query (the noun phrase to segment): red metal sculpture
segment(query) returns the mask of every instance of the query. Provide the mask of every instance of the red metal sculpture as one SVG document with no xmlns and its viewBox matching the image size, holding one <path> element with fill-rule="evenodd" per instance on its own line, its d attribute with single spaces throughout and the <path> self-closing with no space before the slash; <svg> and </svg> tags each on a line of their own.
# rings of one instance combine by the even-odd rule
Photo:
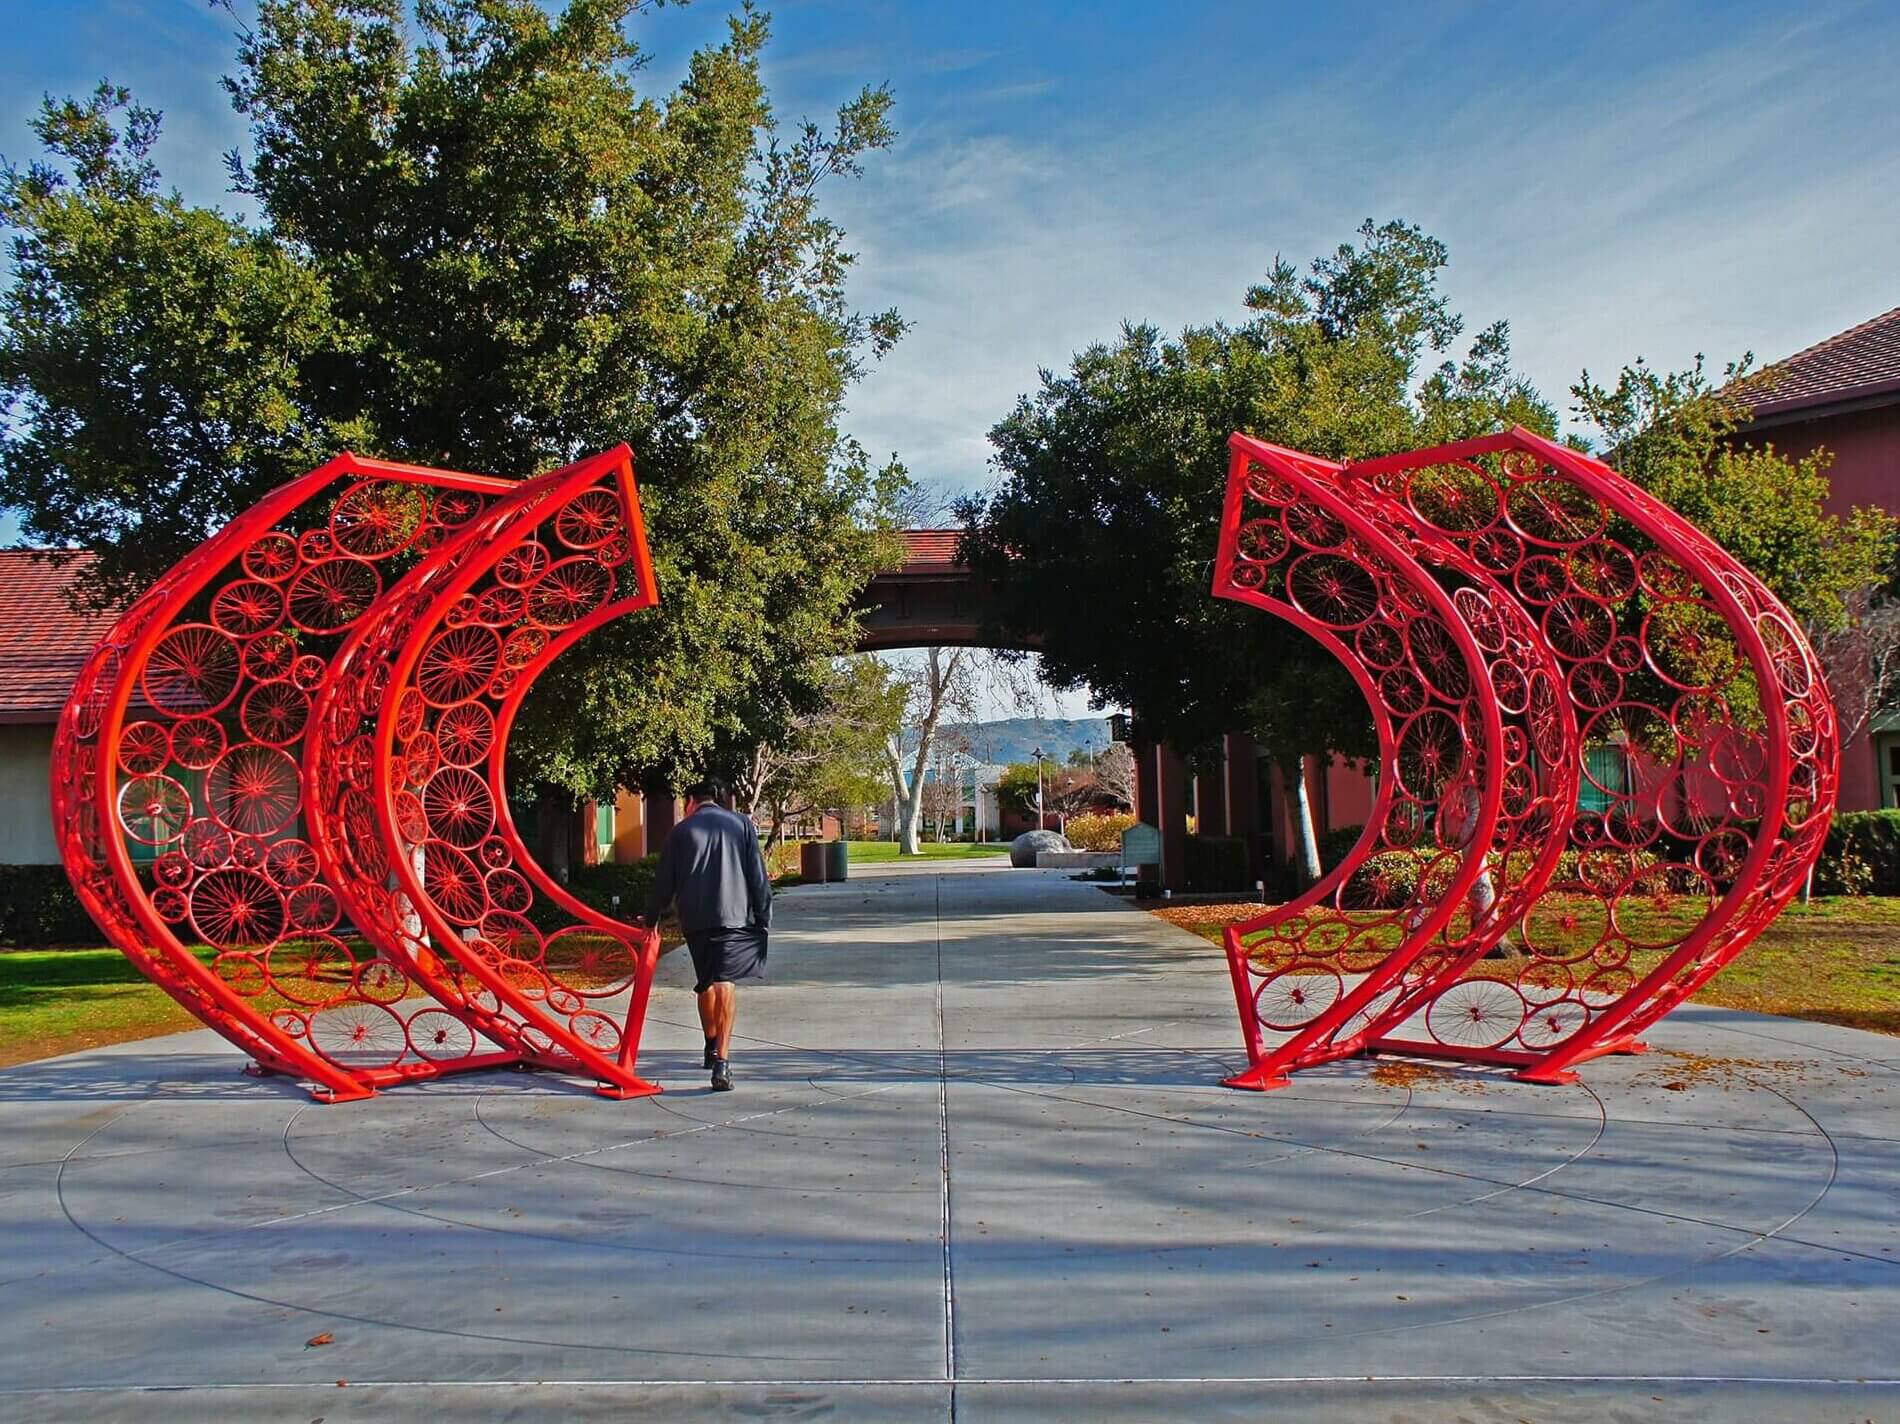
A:
<svg viewBox="0 0 1900 1424">
<path fill-rule="evenodd" d="M 658 953 L 657 937 L 591 910 L 545 873 L 520 840 L 506 799 L 506 742 L 522 701 L 542 671 L 578 639 L 613 618 L 658 602 L 628 450 L 623 446 L 535 480 L 485 513 L 361 623 L 339 654 L 316 709 L 306 771 L 311 803 L 320 809 L 315 851 L 363 935 L 442 1003 L 425 1043 L 411 1030 L 408 1042 L 423 1057 L 466 1051 L 475 1031 L 534 1063 L 593 1076 L 604 1094 L 625 1098 L 659 1091 L 632 1071 Z M 621 994 L 629 999 L 618 1021 L 604 1010 Z M 377 1022 L 392 1049 L 398 1042 L 391 1026 Z"/>
<path fill-rule="evenodd" d="M 1234 1086 L 1277 1087 L 1288 1071 L 1356 1052 L 1381 1050 L 1507 1065 L 1529 1080 L 1563 1081 L 1574 1064 L 1601 1053 L 1641 1051 L 1637 1036 L 1737 955 L 1792 897 L 1820 853 L 1838 787 L 1838 737 L 1824 683 L 1795 621 L 1758 580 L 1693 527 L 1601 463 L 1518 429 L 1505 435 L 1343 467 L 1235 435 L 1215 594 L 1270 609 L 1315 633 L 1365 688 L 1382 741 L 1380 797 L 1366 834 L 1331 875 L 1298 901 L 1228 929 L 1227 948 L 1252 1066 Z M 1431 682 L 1411 630 L 1426 626 L 1428 658 L 1447 619 L 1440 605 L 1366 597 L 1371 581 L 1433 584 L 1490 664 L 1434 739 L 1482 767 L 1494 714 L 1521 717 L 1521 740 L 1505 727 L 1506 792 L 1495 805 L 1464 768 L 1429 788 L 1407 762 L 1404 739 L 1430 708 L 1415 709 L 1417 684 Z M 1444 931 L 1448 909 L 1474 882 L 1432 870 L 1453 847 L 1475 852 L 1506 889 L 1470 900 L 1473 925 L 1460 939 Z M 1292 1025 L 1275 1005 L 1325 1000 L 1326 1010 Z M 1314 542 L 1309 505 L 1334 516 L 1324 541 Z M 1332 596 L 1334 585 L 1361 590 L 1354 600 Z M 1263 1031 L 1296 1029 L 1272 1044 Z"/>
<path fill-rule="evenodd" d="M 336 692 L 346 683 L 367 698 L 361 679 L 348 678 L 366 629 L 495 558 L 547 516 L 594 567 L 584 573 L 571 561 L 521 579 L 513 629 L 517 657 L 471 698 L 430 714 L 450 752 L 422 789 L 443 825 L 481 805 L 500 808 L 506 726 L 532 678 L 564 647 L 606 618 L 656 601 L 628 454 L 624 448 L 526 484 L 342 456 L 268 496 L 176 566 L 117 622 L 82 670 L 55 737 L 52 808 L 68 873 L 92 917 L 137 966 L 202 1021 L 245 1049 L 258 1069 L 299 1076 L 325 1102 L 361 1097 L 392 1083 L 525 1059 L 594 1074 L 615 1093 L 654 1091 L 630 1069 L 638 1031 L 614 1032 L 615 1056 L 573 1051 L 575 1012 L 560 1033 L 525 1033 L 461 973 L 458 957 L 421 952 L 400 921 L 405 901 L 365 894 L 336 848 L 390 843 L 410 803 L 394 794 L 347 803 L 348 826 L 330 824 L 338 773 L 323 774 L 326 733 L 346 719 Z M 576 601 L 611 588 L 625 567 L 636 594 L 588 608 Z M 656 941 L 623 925 L 612 931 L 639 947 L 649 976 Z M 499 730 L 478 727 L 487 696 L 508 699 Z M 509 862 L 545 882 L 508 830 Z M 463 623 L 489 632 L 500 598 Z M 379 770 L 345 760 L 344 779 Z M 614 526 L 596 541 L 596 520 Z"/>
<path fill-rule="evenodd" d="M 1307 894 L 1227 931 L 1228 961 L 1251 1065 L 1234 1086 L 1277 1087 L 1289 1072 L 1358 1052 L 1391 1051 L 1511 1066 L 1525 1079 L 1556 1082 L 1598 1053 L 1641 1051 L 1637 1035 L 1704 984 L 1786 906 L 1819 855 L 1838 791 L 1838 729 L 1813 655 L 1788 611 L 1724 550 L 1602 463 L 1522 431 L 1346 466 L 1235 435 L 1214 592 L 1286 618 L 1336 655 L 1366 695 L 1381 750 L 1376 804 L 1361 842 Z M 603 622 L 658 601 L 629 453 L 624 446 L 522 484 L 343 456 L 277 491 L 187 557 L 117 622 L 79 676 L 54 742 L 53 807 L 67 869 L 90 914 L 142 971 L 266 1070 L 297 1075 L 329 1102 L 457 1069 L 526 1062 L 590 1076 L 616 1098 L 658 1092 L 634 1067 L 657 955 L 658 937 L 585 906 L 538 866 L 516 830 L 506 796 L 507 739 L 526 694 L 553 660 Z"/>
</svg>

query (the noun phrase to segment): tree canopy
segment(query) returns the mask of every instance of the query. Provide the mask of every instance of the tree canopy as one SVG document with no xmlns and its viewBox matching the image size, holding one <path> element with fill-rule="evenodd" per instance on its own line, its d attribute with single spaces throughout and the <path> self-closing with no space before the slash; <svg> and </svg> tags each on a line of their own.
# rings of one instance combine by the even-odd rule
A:
<svg viewBox="0 0 1900 1424">
<path fill-rule="evenodd" d="M 1149 325 L 1125 324 L 1118 339 L 1080 352 L 1065 373 L 1049 372 L 990 433 L 1001 483 L 961 508 L 971 562 L 999 587 L 996 635 L 1006 644 L 1039 634 L 1046 677 L 1057 687 L 1090 686 L 1103 701 L 1138 708 L 1145 734 L 1193 749 L 1248 724 L 1282 754 L 1367 753 L 1371 731 L 1357 692 L 1332 658 L 1283 624 L 1209 596 L 1226 472 L 1225 439 L 1237 430 L 1335 459 L 1360 458 L 1424 442 L 1462 438 L 1517 424 L 1552 432 L 1556 414 L 1511 367 L 1508 326 L 1497 321 L 1474 337 L 1464 356 L 1421 371 L 1429 355 L 1447 356 L 1463 329 L 1439 287 L 1448 254 L 1439 241 L 1402 222 L 1366 223 L 1356 237 L 1302 270 L 1283 260 L 1244 297 L 1250 319 L 1190 327 L 1171 340 Z"/>
<path fill-rule="evenodd" d="M 856 314 L 844 293 L 852 258 L 818 193 L 892 140 L 889 91 L 868 87 L 840 107 L 832 125 L 778 126 L 760 72 L 768 20 L 747 6 L 669 93 L 640 89 L 642 54 L 626 32 L 638 0 L 420 0 L 312 0 L 262 0 L 225 87 L 250 126 L 249 150 L 229 157 L 234 186 L 259 208 L 252 224 L 163 192 L 151 156 L 160 120 L 108 85 L 86 101 L 49 102 L 37 123 L 47 159 L 5 174 L 0 196 L 16 262 L 0 335 L 0 388 L 13 413 L 0 448 L 0 502 L 20 509 L 28 538 L 100 552 L 99 598 L 134 590 L 271 486 L 347 444 L 366 454 L 523 477 L 625 439 L 634 446 L 662 597 L 661 608 L 606 628 L 554 668 L 531 701 L 515 748 L 526 778 L 584 794 L 719 763 L 726 771 L 824 702 L 828 656 L 851 646 L 851 602 L 882 553 L 883 512 L 905 481 L 898 466 L 878 467 L 838 429 L 845 388 L 903 329 L 896 313 Z"/>
<path fill-rule="evenodd" d="M 789 821 L 812 818 L 829 810 L 850 811 L 879 801 L 889 793 L 883 765 L 889 740 L 900 734 L 909 688 L 873 655 L 857 654 L 831 663 L 825 685 L 825 703 L 817 712 L 800 716 L 780 742 L 761 742 L 735 784 L 741 808 L 769 822 L 770 834 L 777 839 Z"/>
<path fill-rule="evenodd" d="M 1011 763 L 1000 776 L 996 788 L 997 799 L 1002 806 L 1019 815 L 1032 817 L 1037 809 L 1038 797 L 1042 790 L 1044 773 L 1033 763 Z"/>
<path fill-rule="evenodd" d="M 1572 390 L 1577 414 L 1609 462 L 1713 538 L 1766 583 L 1815 636 L 1840 631 L 1863 593 L 1889 578 L 1900 523 L 1883 509 L 1855 507 L 1844 518 L 1828 512 L 1830 451 L 1820 450 L 1794 460 L 1749 436 L 1747 395 L 1761 378 L 1745 360 L 1727 367 L 1721 385 L 1712 382 L 1700 357 L 1691 369 L 1659 373 L 1640 361 L 1621 368 L 1614 385 L 1605 386 L 1584 373 Z"/>
</svg>

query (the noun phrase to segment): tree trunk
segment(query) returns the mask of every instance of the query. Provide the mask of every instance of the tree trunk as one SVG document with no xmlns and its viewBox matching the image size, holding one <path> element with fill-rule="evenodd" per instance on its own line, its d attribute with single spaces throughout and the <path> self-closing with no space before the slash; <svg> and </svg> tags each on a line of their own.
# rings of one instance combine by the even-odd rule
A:
<svg viewBox="0 0 1900 1424">
<path fill-rule="evenodd" d="M 967 704 L 968 698 L 961 689 L 967 670 L 964 660 L 968 649 L 932 647 L 925 650 L 925 666 L 917 673 L 909 705 L 916 714 L 917 743 L 907 782 L 903 759 L 902 732 L 886 741 L 886 765 L 892 781 L 893 799 L 899 821 L 900 855 L 913 856 L 921 854 L 920 834 L 924 807 L 925 774 L 936 742 L 939 725 L 948 708 Z"/>
<path fill-rule="evenodd" d="M 1306 775 L 1306 757 L 1294 758 L 1287 781 L 1291 804 L 1296 857 L 1306 887 L 1318 882 L 1321 872 L 1311 804 Z"/>
<path fill-rule="evenodd" d="M 901 831 L 900 855 L 907 856 L 921 855 L 922 787 L 921 777 L 918 776 L 907 797 L 900 803 Z"/>
<path fill-rule="evenodd" d="M 915 768 L 907 783 L 898 742 L 893 738 L 887 745 L 887 766 L 892 778 L 893 792 L 893 807 L 897 821 L 895 838 L 899 844 L 899 854 L 903 856 L 921 855 L 920 828 L 923 794 L 923 779 L 921 763 Z"/>
<path fill-rule="evenodd" d="M 770 768 L 771 751 L 765 745 L 756 748 L 740 784 L 734 788 L 738 800 L 746 806 L 746 814 L 756 818 L 763 802 Z"/>
</svg>

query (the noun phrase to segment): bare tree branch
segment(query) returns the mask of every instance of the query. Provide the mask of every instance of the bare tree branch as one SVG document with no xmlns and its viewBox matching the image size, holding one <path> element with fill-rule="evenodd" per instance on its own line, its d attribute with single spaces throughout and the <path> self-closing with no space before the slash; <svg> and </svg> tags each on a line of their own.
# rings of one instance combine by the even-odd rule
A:
<svg viewBox="0 0 1900 1424">
<path fill-rule="evenodd" d="M 1840 746 L 1850 746 L 1869 730 L 1877 718 L 1900 703 L 1900 602 L 1877 590 L 1865 590 L 1849 600 L 1845 625 L 1834 631 L 1810 628 L 1807 633 L 1826 676 L 1836 709 Z"/>
</svg>

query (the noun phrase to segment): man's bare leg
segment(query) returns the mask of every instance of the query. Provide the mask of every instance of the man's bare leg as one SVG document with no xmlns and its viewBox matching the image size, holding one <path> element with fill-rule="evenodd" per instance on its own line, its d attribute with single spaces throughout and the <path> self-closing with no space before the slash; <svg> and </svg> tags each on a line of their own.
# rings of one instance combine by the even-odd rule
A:
<svg viewBox="0 0 1900 1424">
<path fill-rule="evenodd" d="M 729 981 L 716 981 L 698 996 L 698 1008 L 704 1036 L 715 1043 L 715 1055 L 722 1059 L 729 1057 L 729 1045 L 736 1012 L 736 989 Z"/>
</svg>

